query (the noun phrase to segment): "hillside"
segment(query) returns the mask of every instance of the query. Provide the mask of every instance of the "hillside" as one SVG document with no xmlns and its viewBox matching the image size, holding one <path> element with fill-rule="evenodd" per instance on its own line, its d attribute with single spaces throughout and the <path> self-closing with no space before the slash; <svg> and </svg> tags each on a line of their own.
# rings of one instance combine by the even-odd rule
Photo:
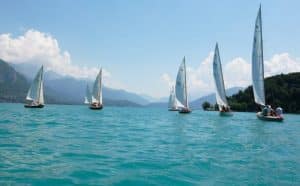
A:
<svg viewBox="0 0 300 186">
<path fill-rule="evenodd" d="M 35 73 L 31 70 L 36 68 L 28 68 L 34 66 L 28 65 L 28 66 L 23 64 L 10 66 L 6 61 L 0 60 L 0 102 L 24 102 L 28 89 Z M 46 104 L 83 104 L 83 99 L 84 101 L 86 83 L 93 84 L 84 80 L 77 80 L 73 78 L 60 76 L 52 72 L 46 72 L 44 77 L 45 81 L 44 87 L 45 99 Z M 143 104 L 147 104 L 148 101 L 134 93 L 127 92 L 123 90 L 117 90 L 104 87 L 103 90 L 104 101 L 104 105 L 109 106 L 139 106 Z M 28 70 L 29 75 L 26 77 L 22 74 Z"/>
<path fill-rule="evenodd" d="M 202 104 L 205 102 L 208 102 L 212 104 L 216 103 L 216 97 L 215 93 L 211 93 L 211 94 L 204 96 L 195 100 L 190 103 L 191 108 L 202 108 Z M 226 89 L 226 95 L 229 96 L 230 96 L 237 93 L 238 92 L 244 88 L 240 87 L 234 87 L 232 88 Z"/>
<path fill-rule="evenodd" d="M 284 75 L 284 74 L 273 76 L 265 79 L 266 103 L 271 105 L 274 107 L 281 106 L 285 112 L 294 113 L 300 113 L 300 72 L 292 73 Z M 248 86 L 244 91 L 240 91 L 236 94 L 232 95 L 229 99 L 229 103 L 231 106 L 232 110 L 241 111 L 257 111 L 257 107 L 255 103 L 254 104 L 254 99 L 252 90 L 252 86 Z"/>
<path fill-rule="evenodd" d="M 85 89 L 87 82 L 92 88 L 92 81 L 83 79 L 76 79 L 72 77 L 66 76 L 62 76 L 51 71 L 47 71 L 45 74 L 45 85 L 50 89 L 48 93 L 55 96 L 57 101 L 75 104 L 82 104 L 85 93 Z M 145 105 L 149 103 L 149 101 L 141 96 L 137 94 L 123 90 L 119 89 L 114 89 L 106 87 L 104 81 L 103 94 L 103 98 L 110 102 L 114 100 L 118 101 L 119 100 L 125 100 L 141 105 Z M 33 79 L 32 70 L 33 69 L 37 70 L 38 68 L 36 66 L 28 64 L 14 64 L 13 66 L 19 73 L 26 74 L 26 78 L 30 80 Z M 67 89 L 64 87 L 68 87 Z"/>
<path fill-rule="evenodd" d="M 29 85 L 29 84 L 26 79 L 23 75 L 17 72 L 10 66 L 7 63 L 0 59 L 0 102 L 23 102 L 27 92 Z"/>
<path fill-rule="evenodd" d="M 215 93 L 212 93 L 205 96 L 199 98 L 195 100 L 190 102 L 189 104 L 192 109 L 202 109 L 202 103 L 207 102 L 212 103 L 210 104 L 215 104 L 216 100 L 215 95 Z M 168 106 L 168 98 L 165 98 L 165 100 L 160 102 L 152 102 L 145 106 L 149 107 L 160 107 L 167 108 Z M 238 91 L 244 89 L 241 87 L 234 87 L 226 90 L 226 94 L 230 96 L 238 92 Z"/>
</svg>

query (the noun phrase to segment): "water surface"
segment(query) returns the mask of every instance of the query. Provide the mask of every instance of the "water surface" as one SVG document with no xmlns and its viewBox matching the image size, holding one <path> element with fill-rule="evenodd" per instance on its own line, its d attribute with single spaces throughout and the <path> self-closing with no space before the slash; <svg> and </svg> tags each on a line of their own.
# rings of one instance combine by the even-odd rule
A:
<svg viewBox="0 0 300 186">
<path fill-rule="evenodd" d="M 254 113 L 235 113 L 233 117 L 219 117 L 217 112 L 206 112 L 198 110 L 188 115 L 181 115 L 176 112 L 169 112 L 164 109 L 154 108 L 134 108 L 106 107 L 101 111 L 90 110 L 85 106 L 70 106 L 48 105 L 43 109 L 26 109 L 20 104 L 0 104 L 0 185 L 145 185 L 254 185 L 258 184 L 267 185 L 300 185 L 300 115 L 286 115 L 283 123 L 266 122 L 258 120 Z"/>
</svg>

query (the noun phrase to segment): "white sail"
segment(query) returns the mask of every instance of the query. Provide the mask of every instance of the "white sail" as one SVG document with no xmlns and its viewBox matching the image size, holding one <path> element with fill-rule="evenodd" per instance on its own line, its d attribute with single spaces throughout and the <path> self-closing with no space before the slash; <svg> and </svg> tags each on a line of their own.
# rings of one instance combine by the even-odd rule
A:
<svg viewBox="0 0 300 186">
<path fill-rule="evenodd" d="M 177 100 L 178 100 L 178 105 L 179 107 L 184 106 L 186 108 L 188 108 L 187 90 L 186 79 L 186 72 L 185 57 L 184 57 L 182 62 L 179 68 L 176 80 L 175 92 Z"/>
<path fill-rule="evenodd" d="M 44 104 L 44 97 L 43 84 L 43 78 L 41 79 L 40 88 L 39 102 L 40 104 Z"/>
<path fill-rule="evenodd" d="M 28 91 L 26 98 L 26 100 L 32 101 L 40 104 L 44 104 L 43 84 L 43 66 L 42 66 L 36 75 L 31 86 Z"/>
<path fill-rule="evenodd" d="M 252 74 L 253 92 L 256 104 L 265 105 L 265 101 L 264 82 L 264 69 L 263 54 L 263 50 L 262 29 L 261 11 L 261 7 L 260 6 L 256 20 L 255 27 L 253 44 L 252 59 Z"/>
<path fill-rule="evenodd" d="M 216 90 L 216 100 L 220 110 L 222 107 L 223 106 L 228 107 L 228 104 L 226 96 L 224 83 L 222 69 L 220 57 L 219 52 L 218 44 L 216 44 L 214 56 L 213 63 L 213 73 Z"/>
<path fill-rule="evenodd" d="M 84 103 L 86 104 L 90 104 L 91 102 L 91 94 L 88 84 L 86 87 L 86 92 L 85 99 Z"/>
<path fill-rule="evenodd" d="M 86 96 L 84 99 L 84 104 L 90 104 L 90 103 L 87 98 Z"/>
<path fill-rule="evenodd" d="M 101 68 L 97 76 L 93 86 L 92 97 L 92 103 L 99 103 L 101 106 L 102 102 L 102 68 Z"/>
<path fill-rule="evenodd" d="M 171 92 L 169 98 L 169 104 L 168 105 L 169 109 L 177 109 L 177 101 L 175 93 L 174 86 L 173 86 L 171 90 Z"/>
</svg>

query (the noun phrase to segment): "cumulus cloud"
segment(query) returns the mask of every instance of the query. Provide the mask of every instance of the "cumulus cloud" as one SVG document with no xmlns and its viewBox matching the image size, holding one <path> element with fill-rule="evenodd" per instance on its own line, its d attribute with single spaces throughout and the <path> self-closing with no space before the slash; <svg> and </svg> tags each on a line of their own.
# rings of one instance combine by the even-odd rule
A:
<svg viewBox="0 0 300 186">
<path fill-rule="evenodd" d="M 244 87 L 250 84 L 251 82 L 251 67 L 250 63 L 249 63 L 242 58 L 241 57 L 237 57 L 225 64 L 223 64 L 223 73 L 224 83 L 226 88 L 237 87 Z"/>
<path fill-rule="evenodd" d="M 215 91 L 215 88 L 212 71 L 213 56 L 213 52 L 210 52 L 208 56 L 201 62 L 199 66 L 195 68 L 188 66 L 187 69 L 187 75 L 189 94 L 193 99 L 197 98 L 201 96 L 206 95 Z M 224 80 L 226 88 L 237 87 L 245 87 L 251 85 L 251 63 L 240 57 L 238 57 L 233 59 L 228 62 L 222 62 Z M 300 72 L 300 60 L 293 58 L 287 53 L 280 54 L 276 54 L 269 60 L 265 61 L 264 65 L 265 73 L 265 77 L 273 76 L 274 75 L 284 73 L 284 74 L 292 72 Z M 166 73 L 162 76 L 170 78 L 170 76 Z M 161 78 L 166 82 L 168 78 Z"/>
<path fill-rule="evenodd" d="M 265 76 L 268 77 L 274 75 L 283 73 L 284 74 L 292 72 L 300 72 L 300 60 L 298 59 L 294 59 L 287 53 L 283 53 L 281 54 L 276 54 L 269 60 L 265 61 L 264 65 L 265 69 Z"/>
<path fill-rule="evenodd" d="M 161 78 L 168 86 L 170 89 L 173 85 L 174 86 L 175 83 L 174 80 L 172 80 L 171 76 L 169 74 L 165 73 L 161 75 Z"/>
<path fill-rule="evenodd" d="M 49 34 L 44 33 L 36 30 L 30 29 L 20 36 L 14 38 L 9 34 L 0 34 L 0 58 L 11 63 L 19 64 L 22 63 L 27 63 L 37 65 L 44 65 L 46 71 L 53 71 L 60 75 L 67 76 L 71 76 L 77 78 L 87 78 L 92 79 L 95 77 L 99 70 L 98 68 L 90 68 L 83 66 L 78 66 L 71 63 L 71 54 L 67 51 L 62 51 L 59 46 L 58 41 L 54 37 Z M 103 76 L 106 78 L 112 76 L 108 71 L 104 69 L 103 72 Z"/>
</svg>

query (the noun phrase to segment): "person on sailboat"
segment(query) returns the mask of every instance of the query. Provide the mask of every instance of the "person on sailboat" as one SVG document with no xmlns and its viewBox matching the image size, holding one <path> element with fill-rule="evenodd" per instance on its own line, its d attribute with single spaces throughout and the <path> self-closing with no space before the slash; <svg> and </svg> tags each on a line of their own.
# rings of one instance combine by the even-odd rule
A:
<svg viewBox="0 0 300 186">
<path fill-rule="evenodd" d="M 220 112 L 229 112 L 230 111 L 230 107 L 228 106 L 226 106 L 222 105 Z"/>
<path fill-rule="evenodd" d="M 276 115 L 279 117 L 283 117 L 283 109 L 281 107 L 277 107 L 276 110 Z"/>
<path fill-rule="evenodd" d="M 268 106 L 266 105 L 262 110 L 262 114 L 265 116 L 268 116 Z"/>
<path fill-rule="evenodd" d="M 274 108 L 273 110 L 271 106 L 270 113 L 271 116 L 276 116 L 276 114 L 274 110 Z"/>
<path fill-rule="evenodd" d="M 271 112 L 272 108 L 271 105 L 267 105 L 268 111 L 268 116 L 272 115 L 271 114 Z"/>
<path fill-rule="evenodd" d="M 100 106 L 100 104 L 95 102 L 91 104 L 96 107 Z"/>
</svg>

